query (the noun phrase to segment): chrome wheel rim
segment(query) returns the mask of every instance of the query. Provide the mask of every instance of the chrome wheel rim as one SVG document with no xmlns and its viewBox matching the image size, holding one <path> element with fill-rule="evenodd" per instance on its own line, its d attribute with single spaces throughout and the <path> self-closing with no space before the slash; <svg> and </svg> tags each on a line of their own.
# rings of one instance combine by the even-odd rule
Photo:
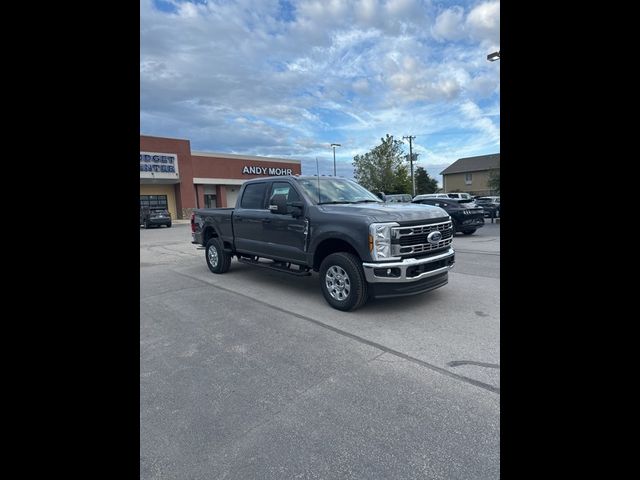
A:
<svg viewBox="0 0 640 480">
<path fill-rule="evenodd" d="M 325 278 L 326 287 L 331 297 L 339 301 L 344 301 L 349 297 L 351 286 L 350 279 L 346 271 L 342 267 L 334 265 L 329 268 L 326 273 Z"/>
<path fill-rule="evenodd" d="M 207 253 L 210 265 L 214 268 L 216 268 L 219 260 L 217 250 L 214 246 L 209 247 L 209 248 Z"/>
</svg>

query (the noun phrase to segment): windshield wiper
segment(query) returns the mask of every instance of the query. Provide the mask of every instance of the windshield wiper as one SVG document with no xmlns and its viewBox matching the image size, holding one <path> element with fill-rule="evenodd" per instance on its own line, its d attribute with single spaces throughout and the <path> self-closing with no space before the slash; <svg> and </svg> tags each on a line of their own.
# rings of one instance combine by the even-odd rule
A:
<svg viewBox="0 0 640 480">
<path fill-rule="evenodd" d="M 361 200 L 353 202 L 351 203 L 383 203 L 382 201 L 376 200 L 367 199 L 365 200 Z"/>
<path fill-rule="evenodd" d="M 329 201 L 327 202 L 321 202 L 317 203 L 317 205 L 334 204 L 351 204 L 355 202 L 347 201 Z"/>
</svg>

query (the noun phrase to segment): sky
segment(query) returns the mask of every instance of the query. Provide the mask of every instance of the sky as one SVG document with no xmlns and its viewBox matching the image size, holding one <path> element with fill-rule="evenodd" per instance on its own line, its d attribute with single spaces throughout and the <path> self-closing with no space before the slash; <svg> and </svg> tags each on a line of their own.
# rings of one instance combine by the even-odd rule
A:
<svg viewBox="0 0 640 480">
<path fill-rule="evenodd" d="M 220 152 L 301 160 L 303 174 L 315 175 L 317 157 L 320 175 L 333 175 L 333 143 L 342 144 L 335 149 L 337 175 L 353 178 L 353 156 L 371 151 L 387 133 L 398 139 L 413 135 L 413 152 L 418 154 L 416 166 L 422 166 L 442 185 L 441 171 L 459 158 L 500 152 L 500 61 L 487 62 L 486 55 L 499 50 L 500 1 L 358 0 L 141 0 L 140 7 L 140 134 L 190 139 L 192 151 Z"/>
</svg>

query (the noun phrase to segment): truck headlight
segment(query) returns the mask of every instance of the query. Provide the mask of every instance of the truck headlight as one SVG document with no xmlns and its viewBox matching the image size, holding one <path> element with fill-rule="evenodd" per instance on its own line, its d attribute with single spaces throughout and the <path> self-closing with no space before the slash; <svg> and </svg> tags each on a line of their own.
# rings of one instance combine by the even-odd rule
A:
<svg viewBox="0 0 640 480">
<path fill-rule="evenodd" d="M 388 223 L 374 223 L 369 225 L 369 248 L 373 261 L 393 260 L 397 260 L 401 257 L 393 257 L 391 253 L 391 234 L 393 226 L 398 228 L 399 224 L 394 222 Z"/>
</svg>

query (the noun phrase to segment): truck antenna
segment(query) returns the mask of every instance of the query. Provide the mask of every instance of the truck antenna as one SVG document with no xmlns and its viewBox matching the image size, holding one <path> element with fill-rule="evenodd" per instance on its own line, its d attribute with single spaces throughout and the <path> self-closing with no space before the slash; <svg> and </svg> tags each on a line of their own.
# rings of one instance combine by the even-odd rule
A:
<svg viewBox="0 0 640 480">
<path fill-rule="evenodd" d="M 317 176 L 318 190 L 318 203 L 320 203 L 320 181 L 319 177 L 320 177 L 319 173 L 318 158 L 316 157 Z"/>
</svg>

